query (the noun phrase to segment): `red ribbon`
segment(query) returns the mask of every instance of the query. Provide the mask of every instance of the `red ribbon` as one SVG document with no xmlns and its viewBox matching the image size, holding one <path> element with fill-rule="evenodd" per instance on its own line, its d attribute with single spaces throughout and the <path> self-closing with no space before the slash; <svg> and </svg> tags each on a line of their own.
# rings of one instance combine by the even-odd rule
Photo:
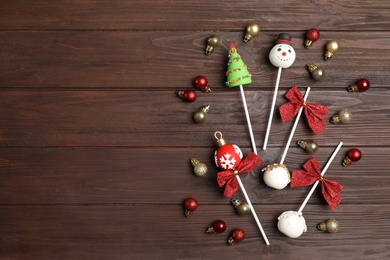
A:
<svg viewBox="0 0 390 260">
<path fill-rule="evenodd" d="M 250 153 L 245 157 L 237 167 L 236 169 L 232 170 L 231 169 L 220 172 L 217 173 L 217 181 L 220 187 L 224 186 L 226 184 L 224 192 L 225 197 L 230 197 L 237 192 L 238 188 L 238 182 L 235 175 L 237 174 L 250 172 L 255 169 L 258 165 L 262 163 L 263 160 L 256 154 L 254 153 Z"/>
<path fill-rule="evenodd" d="M 294 86 L 284 95 L 290 101 L 280 107 L 279 109 L 283 123 L 287 122 L 289 120 L 293 117 L 298 114 L 299 110 L 303 105 L 304 109 L 304 113 L 307 119 L 308 123 L 310 127 L 317 136 L 321 134 L 324 129 L 326 125 L 323 121 L 327 115 L 328 111 L 328 107 L 318 104 L 306 104 L 302 95 L 296 86 Z"/>
<path fill-rule="evenodd" d="M 335 181 L 323 178 L 321 174 L 320 168 L 316 157 L 312 157 L 302 166 L 306 171 L 301 170 L 297 170 L 293 171 L 292 176 L 291 182 L 290 186 L 293 187 L 308 186 L 314 183 L 318 180 L 321 182 L 321 187 L 322 193 L 329 206 L 334 210 L 337 208 L 341 201 L 341 196 L 339 195 L 343 188 L 341 184 Z"/>
</svg>

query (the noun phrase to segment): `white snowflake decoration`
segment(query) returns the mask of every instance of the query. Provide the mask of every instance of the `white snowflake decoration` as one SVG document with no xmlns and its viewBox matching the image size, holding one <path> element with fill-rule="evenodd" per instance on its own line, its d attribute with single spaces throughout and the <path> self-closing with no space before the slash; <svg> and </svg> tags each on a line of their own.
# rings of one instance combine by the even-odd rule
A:
<svg viewBox="0 0 390 260">
<path fill-rule="evenodd" d="M 219 161 L 222 168 L 227 169 L 233 169 L 236 162 L 236 160 L 231 154 L 227 153 L 225 154 L 219 158 Z"/>
<path fill-rule="evenodd" d="M 236 153 L 239 157 L 241 160 L 243 157 L 243 155 L 241 150 L 237 145 L 233 144 L 234 149 Z"/>
</svg>

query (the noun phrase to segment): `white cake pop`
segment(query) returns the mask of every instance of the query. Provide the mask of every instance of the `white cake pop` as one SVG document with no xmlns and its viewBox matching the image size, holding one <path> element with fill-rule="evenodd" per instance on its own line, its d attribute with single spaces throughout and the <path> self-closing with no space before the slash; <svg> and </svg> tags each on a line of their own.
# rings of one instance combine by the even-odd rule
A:
<svg viewBox="0 0 390 260">
<path fill-rule="evenodd" d="M 294 63 L 296 56 L 295 50 L 294 49 L 291 45 L 291 38 L 290 34 L 285 33 L 281 33 L 278 37 L 277 43 L 271 50 L 269 54 L 269 59 L 270 61 L 275 67 L 288 68 Z"/>
<path fill-rule="evenodd" d="M 277 225 L 280 232 L 291 238 L 296 238 L 300 237 L 303 233 L 307 231 L 307 228 L 304 217 L 303 218 L 302 212 L 294 211 L 284 211 L 278 218 L 278 223 Z"/>
<path fill-rule="evenodd" d="M 274 163 L 274 164 L 269 165 L 263 169 L 264 173 L 263 175 L 263 179 L 267 186 L 271 187 L 272 188 L 280 190 L 286 187 L 290 182 L 290 173 L 285 165 L 283 164 Z"/>
</svg>

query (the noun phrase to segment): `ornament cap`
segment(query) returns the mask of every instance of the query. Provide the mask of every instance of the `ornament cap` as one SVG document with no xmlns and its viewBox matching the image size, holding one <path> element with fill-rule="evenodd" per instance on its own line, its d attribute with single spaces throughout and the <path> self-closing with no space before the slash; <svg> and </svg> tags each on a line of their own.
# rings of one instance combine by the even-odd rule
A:
<svg viewBox="0 0 390 260">
<path fill-rule="evenodd" d="M 316 64 L 312 63 L 308 63 L 310 64 L 307 64 L 307 69 L 310 70 L 308 71 L 312 73 L 314 71 L 318 68 Z"/>
<path fill-rule="evenodd" d="M 226 141 L 223 137 L 222 133 L 220 131 L 216 131 L 214 134 L 215 138 L 217 139 L 217 143 L 219 147 L 220 147 L 226 144 Z"/>
</svg>

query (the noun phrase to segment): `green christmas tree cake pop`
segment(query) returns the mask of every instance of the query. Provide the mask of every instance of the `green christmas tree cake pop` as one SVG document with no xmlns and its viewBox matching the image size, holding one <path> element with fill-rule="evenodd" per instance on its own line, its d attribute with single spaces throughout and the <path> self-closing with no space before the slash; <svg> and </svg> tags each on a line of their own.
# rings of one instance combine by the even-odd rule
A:
<svg viewBox="0 0 390 260">
<path fill-rule="evenodd" d="M 231 87 L 236 87 L 242 85 L 251 84 L 252 82 L 251 75 L 248 70 L 241 57 L 238 53 L 233 43 L 231 43 L 230 46 L 228 66 L 228 69 L 226 73 L 227 79 L 226 86 Z"/>
<path fill-rule="evenodd" d="M 245 96 L 243 88 L 243 85 L 250 84 L 252 83 L 252 76 L 249 72 L 240 55 L 238 54 L 234 44 L 231 43 L 228 57 L 229 59 L 228 64 L 227 62 L 228 68 L 226 73 L 227 79 L 226 86 L 231 87 L 235 87 L 239 86 L 243 104 L 245 110 L 245 114 L 248 126 L 253 152 L 257 154 L 257 150 L 255 142 L 252 128 L 249 114 L 248 110 Z"/>
</svg>

